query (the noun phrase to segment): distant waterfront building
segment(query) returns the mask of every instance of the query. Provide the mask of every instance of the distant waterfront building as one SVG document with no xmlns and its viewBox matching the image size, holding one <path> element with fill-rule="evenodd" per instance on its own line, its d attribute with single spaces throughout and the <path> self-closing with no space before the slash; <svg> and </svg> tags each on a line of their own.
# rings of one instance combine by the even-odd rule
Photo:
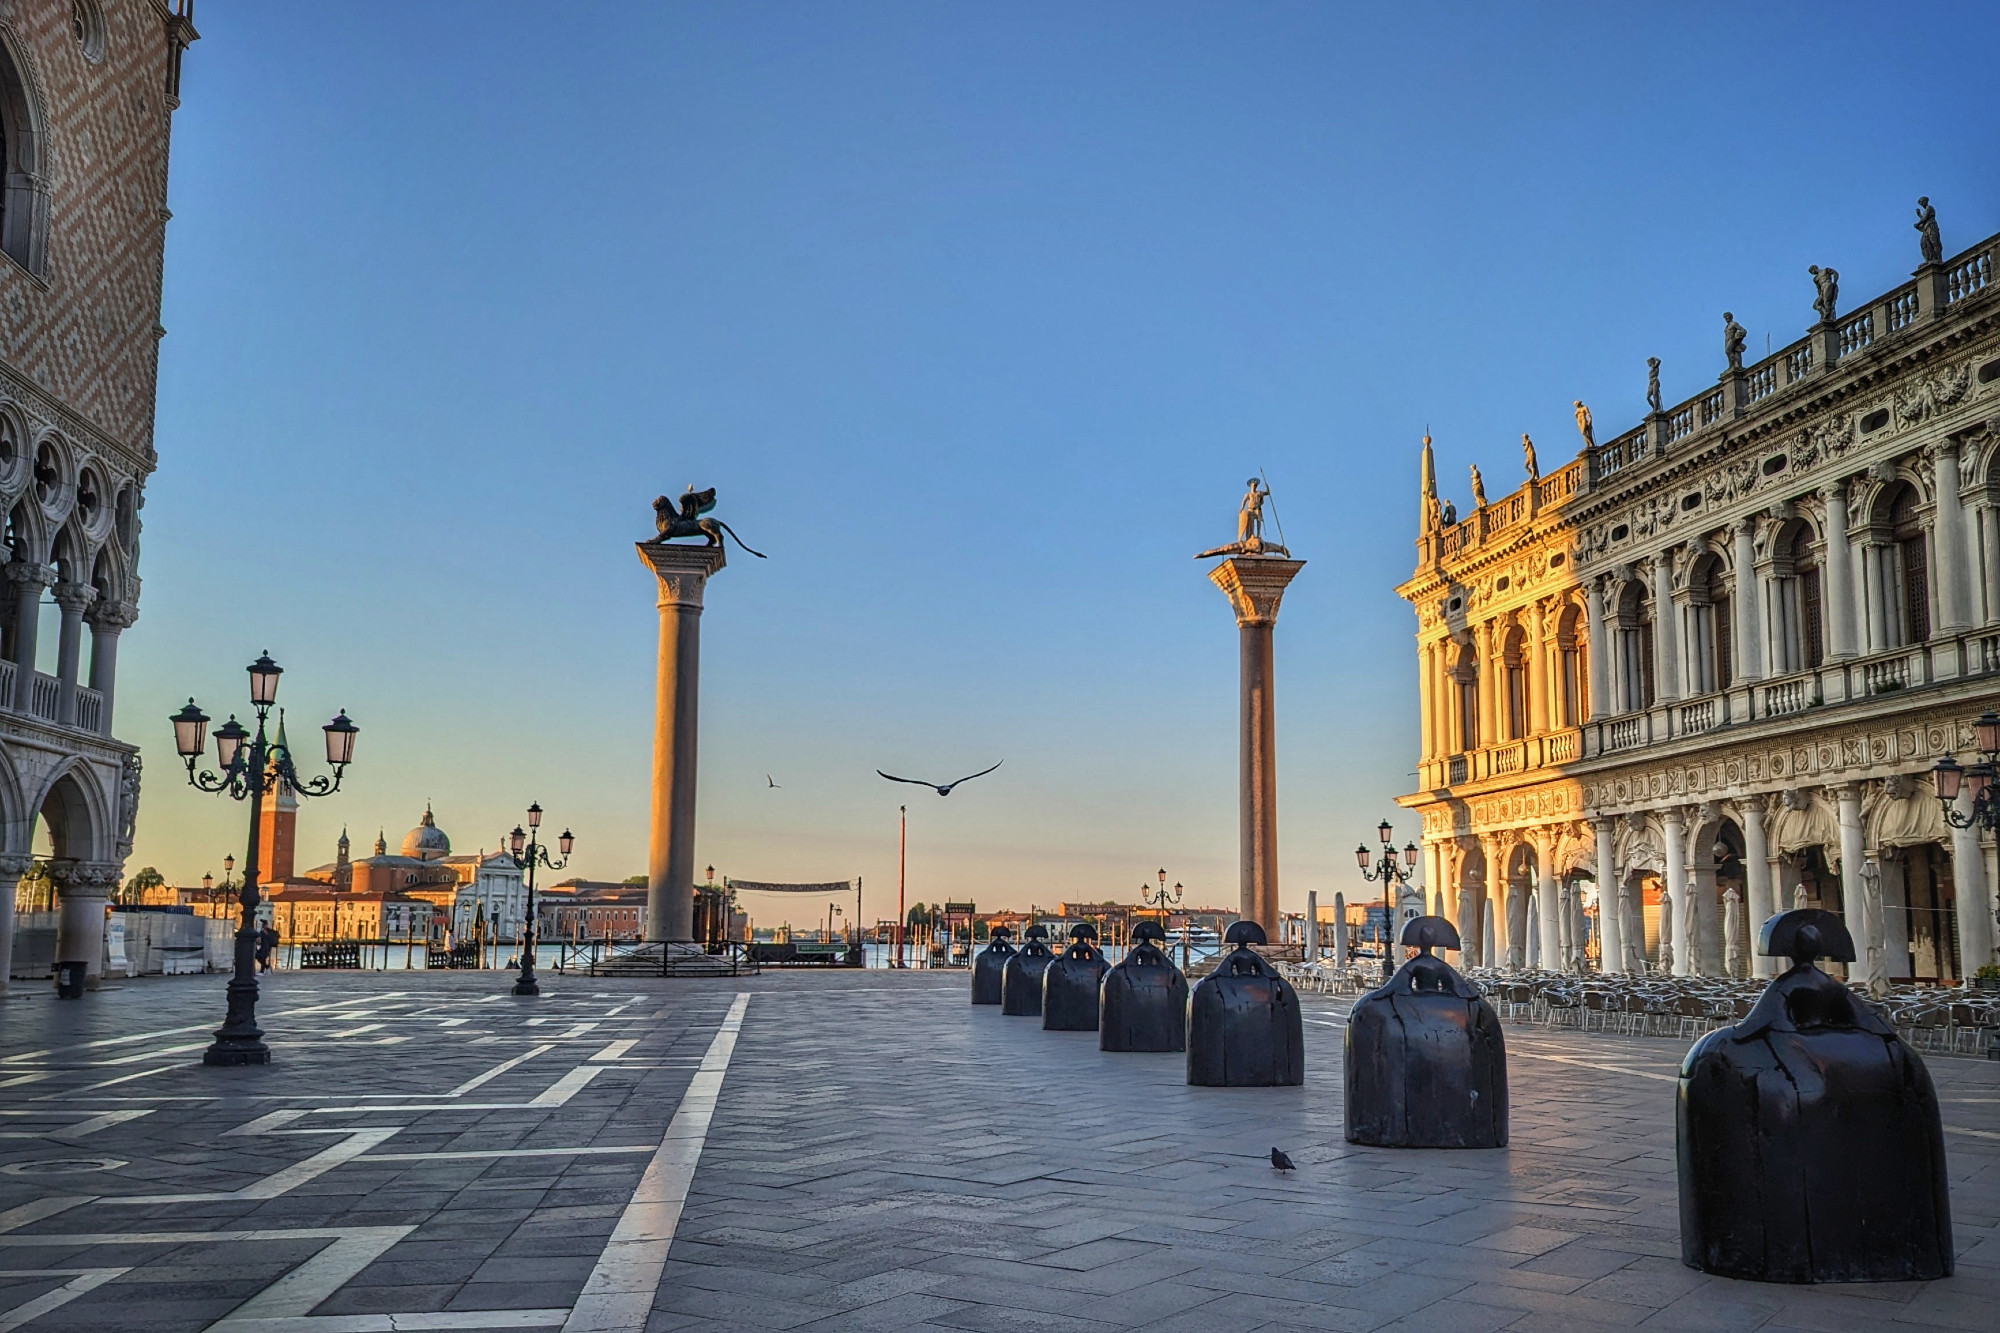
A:
<svg viewBox="0 0 2000 1333">
<path fill-rule="evenodd" d="M 1928 770 L 1940 756 L 1972 750 L 1974 716 L 2000 704 L 2000 296 L 1993 269 L 2000 238 L 1989 238 L 1745 367 L 1741 328 L 1729 319 L 1720 379 L 1581 452 L 1573 461 L 1458 519 L 1445 513 L 1426 439 L 1417 571 L 1398 591 L 1417 612 L 1421 790 L 1400 799 L 1422 815 L 1426 884 L 1446 886 L 1445 903 L 1473 957 L 1574 968 L 1581 950 L 1607 971 L 1669 967 L 1678 974 L 1744 973 L 1758 925 L 1772 913 L 1803 903 L 1843 913 L 1862 953 L 1849 975 L 1954 982 L 1994 959 L 1993 842 L 1944 824 Z"/>
<path fill-rule="evenodd" d="M 570 879 L 537 889 L 538 932 L 544 941 L 591 940 L 635 941 L 644 938 L 647 885 Z"/>
<path fill-rule="evenodd" d="M 10 970 L 15 883 L 34 861 L 38 824 L 47 830 L 47 869 L 59 893 L 58 959 L 86 960 L 93 980 L 101 969 L 106 902 L 122 878 L 137 816 L 140 776 L 136 748 L 110 736 L 119 637 L 137 616 L 140 518 L 145 483 L 157 464 L 153 442 L 170 130 L 184 49 L 196 38 L 185 0 L 92 0 L 91 4 L 14 4 L 0 12 L 0 427 L 0 515 L 4 515 L 5 596 L 0 596 L 0 975 Z M 52 602 L 54 634 L 40 632 Z"/>
</svg>

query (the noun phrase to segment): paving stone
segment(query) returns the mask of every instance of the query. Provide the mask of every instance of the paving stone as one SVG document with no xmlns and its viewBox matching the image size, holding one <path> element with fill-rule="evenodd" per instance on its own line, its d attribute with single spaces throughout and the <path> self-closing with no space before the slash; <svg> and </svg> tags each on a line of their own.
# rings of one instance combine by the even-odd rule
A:
<svg viewBox="0 0 2000 1333">
<path fill-rule="evenodd" d="M 650 1312 L 634 1314 L 634 1330 L 849 1328 L 1277 1333 L 1287 1329 L 1377 1330 L 1816 1329 L 1985 1329 L 2000 1298 L 2000 1139 L 1947 1134 L 1960 1274 L 1940 1283 L 1797 1289 L 1712 1279 L 1680 1265 L 1670 1085 L 1640 1074 L 1672 1072 L 1686 1043 L 1511 1025 L 1513 1144 L 1496 1152 L 1400 1152 L 1345 1144 L 1341 1114 L 1341 1001 L 1307 995 L 1307 1085 L 1293 1089 L 1189 1089 L 1179 1058 L 1100 1054 L 1085 1034 L 1054 1034 L 965 1004 L 962 975 L 792 973 L 714 982 L 596 982 L 556 977 L 534 1005 L 497 1002 L 495 974 L 277 974 L 261 1011 L 281 1061 L 265 1070 L 203 1070 L 192 1055 L 78 1044 L 213 1022 L 220 1010 L 219 978 L 130 981 L 70 1006 L 33 996 L 0 1001 L 0 1106 L 72 1124 L 88 1109 L 147 1112 L 72 1140 L 0 1137 L 0 1166 L 96 1155 L 128 1163 L 108 1172 L 0 1175 L 0 1211 L 43 1198 L 254 1190 L 357 1128 L 394 1129 L 370 1155 L 656 1145 L 736 993 L 752 996 Z M 328 1240 L 63 1243 L 65 1234 L 409 1228 L 327 1289 L 320 1315 L 566 1308 L 579 1297 L 652 1154 L 348 1161 L 273 1197 L 76 1206 L 0 1236 L 0 1269 L 130 1266 L 133 1271 L 50 1315 L 49 1326 L 194 1333 L 327 1249 Z M 2000 1133 L 2000 1064 L 1931 1057 L 1948 1125 Z M 531 1104 L 615 1039 L 639 1044 L 559 1105 Z M 449 1091 L 563 1031 L 525 1018 L 598 1024 L 454 1099 Z M 367 1021 L 416 1040 L 387 1048 L 329 1036 Z M 0 1314 L 57 1284 L 0 1278 Z M 498 1109 L 336 1111 L 393 1091 L 418 1106 Z M 283 1109 L 295 1133 L 225 1134 Z M 1300 1170 L 1272 1172 L 1271 1146 L 1289 1151 Z M 108 1090 L 87 1085 L 158 1067 Z M 1059 1108 L 1034 1090 L 1064 1088 Z M 142 1056 L 110 1070 L 92 1060 Z M 6 1115 L 0 1136 L 30 1121 Z"/>
</svg>

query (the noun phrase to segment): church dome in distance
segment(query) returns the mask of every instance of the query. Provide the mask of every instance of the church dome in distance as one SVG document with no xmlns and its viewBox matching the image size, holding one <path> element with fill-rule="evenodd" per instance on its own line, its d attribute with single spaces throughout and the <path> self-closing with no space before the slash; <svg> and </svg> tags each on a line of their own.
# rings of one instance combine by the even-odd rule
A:
<svg viewBox="0 0 2000 1333">
<path fill-rule="evenodd" d="M 401 851 L 404 856 L 422 860 L 438 860 L 450 854 L 450 841 L 446 834 L 436 826 L 429 803 L 419 825 L 408 833 L 403 840 Z"/>
</svg>

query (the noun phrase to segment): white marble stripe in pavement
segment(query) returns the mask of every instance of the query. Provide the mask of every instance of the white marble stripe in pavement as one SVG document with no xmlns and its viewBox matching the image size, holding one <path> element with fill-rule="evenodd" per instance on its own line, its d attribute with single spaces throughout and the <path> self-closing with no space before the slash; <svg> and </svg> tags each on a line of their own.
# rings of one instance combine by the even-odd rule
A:
<svg viewBox="0 0 2000 1333">
<path fill-rule="evenodd" d="M 563 1326 L 564 1333 L 634 1333 L 645 1328 L 743 1021 L 751 993 L 739 991 L 724 1018 L 640 1182 Z"/>
<path fill-rule="evenodd" d="M 0 1279 L 29 1279 L 67 1276 L 72 1279 L 62 1286 L 0 1314 L 0 1333 L 7 1333 L 62 1306 L 128 1271 L 129 1267 L 85 1269 L 0 1270 Z"/>
</svg>

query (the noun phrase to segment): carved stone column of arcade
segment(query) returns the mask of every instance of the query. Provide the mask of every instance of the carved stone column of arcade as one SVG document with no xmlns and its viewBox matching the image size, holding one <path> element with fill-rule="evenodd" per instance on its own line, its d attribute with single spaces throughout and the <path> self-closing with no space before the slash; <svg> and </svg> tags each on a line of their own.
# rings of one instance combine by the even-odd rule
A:
<svg viewBox="0 0 2000 1333">
<path fill-rule="evenodd" d="M 1553 830 L 1541 829 L 1532 834 L 1536 860 L 1537 941 L 1541 967 L 1545 970 L 1558 971 L 1563 969 L 1562 939 L 1563 933 L 1563 907 L 1554 860 L 1558 840 Z"/>
<path fill-rule="evenodd" d="M 1550 637 L 1545 631 L 1544 605 L 1537 601 L 1525 610 L 1530 658 L 1527 675 L 1529 700 L 1528 705 L 1527 731 L 1529 735 L 1540 735 L 1549 730 L 1548 683 L 1548 646 Z"/>
<path fill-rule="evenodd" d="M 58 686 L 56 722 L 68 726 L 76 726 L 78 677 L 81 666 L 81 642 L 84 612 L 97 597 L 97 590 L 87 583 L 61 582 L 54 587 L 53 597 L 60 609 L 57 676 Z"/>
<path fill-rule="evenodd" d="M 1734 531 L 1735 595 L 1734 616 L 1738 679 L 1745 683 L 1760 681 L 1766 675 L 1762 628 L 1762 599 L 1756 567 L 1754 541 L 1755 517 L 1747 517 L 1736 523 Z"/>
<path fill-rule="evenodd" d="M 1493 620 L 1480 621 L 1476 629 L 1477 657 L 1477 713 L 1479 733 L 1474 744 L 1468 744 L 1467 749 L 1489 746 L 1498 741 L 1500 730 L 1497 719 L 1500 711 L 1497 697 L 1502 673 L 1496 670 Z"/>
<path fill-rule="evenodd" d="M 1662 899 L 1660 907 L 1660 937 L 1671 949 L 1674 975 L 1690 975 L 1693 971 L 1693 941 L 1685 939 L 1682 924 L 1687 891 L 1685 814 L 1680 806 L 1670 806 L 1662 812 L 1664 874 L 1662 878 Z"/>
<path fill-rule="evenodd" d="M 1845 783 L 1831 789 L 1836 801 L 1841 861 L 1842 917 L 1855 945 L 1856 961 L 1847 965 L 1847 980 L 1863 982 L 1870 980 L 1867 952 L 1868 930 L 1865 887 L 1863 878 L 1864 834 L 1861 817 L 1861 791 L 1858 783 Z"/>
<path fill-rule="evenodd" d="M 55 961 L 59 963 L 79 961 L 86 962 L 86 982 L 93 990 L 102 976 L 106 917 L 110 893 L 120 880 L 119 866 L 60 859 L 49 862 L 49 872 L 58 892 L 58 916 Z"/>
<path fill-rule="evenodd" d="M 99 733 L 107 736 L 112 734 L 114 697 L 117 668 L 117 656 L 120 634 L 136 621 L 136 607 L 120 602 L 100 602 L 90 608 L 84 616 L 92 631 L 92 651 L 89 688 L 101 696 Z"/>
<path fill-rule="evenodd" d="M 1751 975 L 1755 977 L 1776 977 L 1776 960 L 1764 957 L 1756 948 L 1764 922 L 1777 912 L 1772 865 L 1765 829 L 1766 799 L 1760 795 L 1752 795 L 1740 803 L 1745 849 L 1743 859 L 1746 891 L 1747 933 L 1743 946 L 1749 957 Z"/>
<path fill-rule="evenodd" d="M 1612 817 L 1599 817 L 1591 821 L 1595 842 L 1595 870 L 1599 906 L 1598 917 L 1600 970 L 1606 973 L 1624 972 L 1624 939 L 1623 920 L 1620 912 L 1619 887 L 1622 877 L 1615 864 L 1614 823 Z"/>
<path fill-rule="evenodd" d="M 1961 493 L 1960 446 L 1957 437 L 1949 437 L 1937 445 L 1935 461 L 1936 502 L 1934 543 L 1938 568 L 1937 600 L 1940 616 L 1940 629 L 1947 635 L 1961 633 L 1971 628 L 1970 564 Z"/>
<path fill-rule="evenodd" d="M 646 940 L 670 944 L 692 942 L 696 812 L 699 659 L 699 631 L 706 581 L 726 565 L 723 548 L 643 541 L 635 544 L 642 562 L 657 575 L 659 618 L 651 830 L 649 849 Z"/>
<path fill-rule="evenodd" d="M 1697 807 L 1694 836 L 1701 839 L 1701 844 L 1690 848 L 1694 852 L 1688 875 L 1694 924 L 1691 953 L 1695 975 L 1717 976 L 1722 974 L 1721 919 L 1714 841 L 1704 836 L 1706 830 L 1717 825 L 1720 815 L 1719 807 L 1710 801 Z M 1689 915 L 1683 910 L 1683 923 Z"/>
<path fill-rule="evenodd" d="M 1611 666 L 1612 656 L 1607 636 L 1604 594 L 1604 579 L 1600 576 L 1591 580 L 1587 589 L 1588 672 L 1587 676 L 1588 720 L 1595 721 L 1608 716 L 1613 712 L 1614 684 Z"/>
<path fill-rule="evenodd" d="M 1681 696 L 1677 626 L 1680 606 L 1674 595 L 1672 571 L 1672 551 L 1661 551 L 1654 559 L 1652 600 L 1655 640 L 1655 698 L 1660 703 L 1675 703 Z"/>
<path fill-rule="evenodd" d="M 9 983 L 8 975 L 15 932 L 15 894 L 19 879 L 32 866 L 31 858 L 24 854 L 0 854 L 0 996 L 6 993 Z"/>
<path fill-rule="evenodd" d="M 16 674 L 11 705 L 19 713 L 32 713 L 40 602 L 43 591 L 56 581 L 57 571 L 52 567 L 32 562 L 17 560 L 5 566 L 6 576 L 13 587 L 16 600 L 14 641 Z"/>
<path fill-rule="evenodd" d="M 1848 531 L 1845 480 L 1827 485 L 1822 492 L 1825 508 L 1825 539 L 1824 560 L 1826 575 L 1825 595 L 1828 612 L 1828 657 L 1836 659 L 1850 658 L 1857 654 L 1856 605 L 1857 592 L 1853 575 L 1853 552 Z"/>
<path fill-rule="evenodd" d="M 1960 978 L 1972 978 L 1979 968 L 1994 962 L 1995 944 L 1995 918 L 1983 851 L 1979 842 L 1979 829 L 1975 827 L 1952 829 L 1952 856 L 1960 955 Z M 1961 818 L 1969 818 L 1971 811 L 1970 793 L 1962 788 L 1955 807 Z"/>
<path fill-rule="evenodd" d="M 1231 555 L 1209 571 L 1210 580 L 1229 598 L 1240 631 L 1239 741 L 1239 872 L 1241 916 L 1261 924 L 1270 939 L 1277 940 L 1279 923 L 1274 683 L 1274 629 L 1283 593 L 1306 562 L 1265 556 Z"/>
</svg>

